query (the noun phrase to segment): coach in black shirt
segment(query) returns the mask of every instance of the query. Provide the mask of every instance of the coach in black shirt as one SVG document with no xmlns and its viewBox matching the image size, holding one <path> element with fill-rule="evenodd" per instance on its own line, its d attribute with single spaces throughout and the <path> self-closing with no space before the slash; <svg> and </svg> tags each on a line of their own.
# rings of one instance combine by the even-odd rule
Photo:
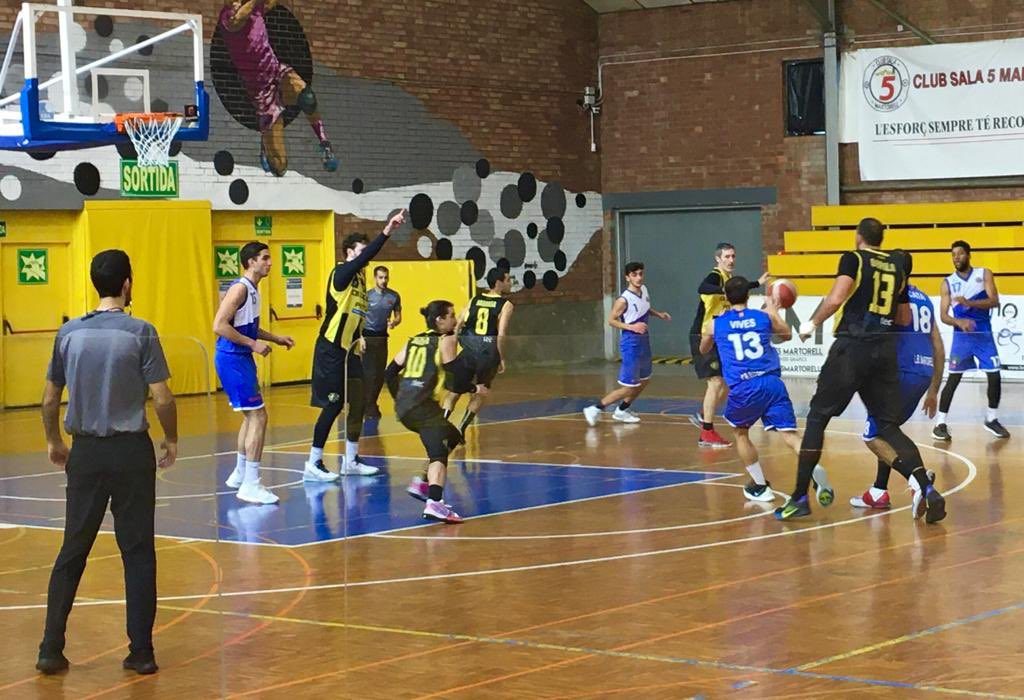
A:
<svg viewBox="0 0 1024 700">
<path fill-rule="evenodd" d="M 149 391 L 165 436 L 159 467 L 171 467 L 177 456 L 177 425 L 175 401 L 167 385 L 169 372 L 156 330 L 151 324 L 124 313 L 131 301 L 132 281 L 130 260 L 123 250 L 107 250 L 94 256 L 89 274 L 101 300 L 95 311 L 65 323 L 57 333 L 44 391 L 42 413 L 50 461 L 67 472 L 65 534 L 50 577 L 45 628 L 36 668 L 47 675 L 63 671 L 70 665 L 64 654 L 66 624 L 89 554 L 109 504 L 114 520 L 115 536 L 124 562 L 129 653 L 122 667 L 144 675 L 157 671 L 152 644 L 152 630 L 156 609 L 156 567 L 154 528 L 156 460 L 144 409 Z M 69 453 L 59 427 L 60 400 L 65 386 L 69 396 L 63 427 L 74 439 Z"/>
</svg>

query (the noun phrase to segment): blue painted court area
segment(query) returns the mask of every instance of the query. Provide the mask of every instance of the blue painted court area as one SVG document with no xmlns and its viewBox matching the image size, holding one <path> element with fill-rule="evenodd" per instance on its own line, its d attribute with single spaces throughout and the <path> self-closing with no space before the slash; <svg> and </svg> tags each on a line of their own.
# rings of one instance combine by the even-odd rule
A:
<svg viewBox="0 0 1024 700">
<path fill-rule="evenodd" d="M 276 453 L 263 473 L 263 480 L 282 500 L 277 506 L 254 506 L 238 500 L 232 492 L 211 482 L 211 461 L 216 459 L 217 484 L 222 484 L 234 466 L 234 455 L 183 462 L 158 481 L 157 533 L 165 536 L 271 544 L 300 545 L 416 527 L 452 527 L 428 523 L 421 518 L 423 503 L 405 492 L 409 480 L 423 464 L 421 459 L 365 458 L 367 462 L 383 468 L 381 474 L 373 477 L 346 477 L 336 484 L 301 482 L 303 454 Z M 588 499 L 619 496 L 695 482 L 726 478 L 731 474 L 684 471 L 481 461 L 452 461 L 444 497 L 464 517 L 492 516 L 539 507 L 549 507 Z M 64 474 L 56 473 L 5 481 L 0 499 L 0 520 L 6 523 L 62 527 Z M 108 513 L 105 530 L 113 526 Z"/>
</svg>

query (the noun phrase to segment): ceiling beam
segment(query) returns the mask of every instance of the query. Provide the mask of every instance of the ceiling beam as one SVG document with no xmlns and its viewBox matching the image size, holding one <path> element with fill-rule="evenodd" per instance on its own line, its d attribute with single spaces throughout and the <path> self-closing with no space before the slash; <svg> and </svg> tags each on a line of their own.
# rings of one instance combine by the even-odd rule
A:
<svg viewBox="0 0 1024 700">
<path fill-rule="evenodd" d="M 937 44 L 936 40 L 928 33 L 894 10 L 887 5 L 881 0 L 868 0 L 872 4 L 889 16 L 901 24 L 905 25 L 911 32 L 924 41 L 929 44 Z"/>
</svg>

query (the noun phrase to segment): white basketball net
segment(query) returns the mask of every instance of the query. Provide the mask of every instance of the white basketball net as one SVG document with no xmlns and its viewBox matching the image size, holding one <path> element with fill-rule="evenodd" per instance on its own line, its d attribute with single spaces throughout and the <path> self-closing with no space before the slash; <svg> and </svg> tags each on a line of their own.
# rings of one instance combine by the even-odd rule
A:
<svg viewBox="0 0 1024 700">
<path fill-rule="evenodd" d="M 140 116 L 124 120 L 124 129 L 135 147 L 137 154 L 137 163 L 141 166 L 167 166 L 170 156 L 169 151 L 174 137 L 183 123 L 183 117 L 160 117 Z"/>
</svg>

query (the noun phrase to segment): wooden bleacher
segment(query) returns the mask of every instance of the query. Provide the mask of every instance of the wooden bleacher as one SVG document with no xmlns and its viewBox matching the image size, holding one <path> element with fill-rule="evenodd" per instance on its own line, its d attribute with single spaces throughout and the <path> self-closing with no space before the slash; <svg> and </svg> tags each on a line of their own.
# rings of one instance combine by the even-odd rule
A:
<svg viewBox="0 0 1024 700">
<path fill-rule="evenodd" d="M 784 253 L 768 256 L 768 271 L 772 276 L 790 278 L 796 283 L 801 294 L 826 295 L 832 286 L 840 252 L 854 249 L 856 225 L 863 217 L 873 216 L 886 226 L 884 249 L 899 248 L 914 252 L 914 284 L 930 295 L 938 295 L 941 280 L 953 271 L 949 246 L 956 239 L 966 240 L 972 247 L 972 262 L 975 266 L 989 268 L 996 274 L 999 291 L 1005 294 L 1024 294 L 1024 201 L 1004 201 L 904 204 L 812 206 L 811 230 L 787 231 L 784 235 Z"/>
</svg>

